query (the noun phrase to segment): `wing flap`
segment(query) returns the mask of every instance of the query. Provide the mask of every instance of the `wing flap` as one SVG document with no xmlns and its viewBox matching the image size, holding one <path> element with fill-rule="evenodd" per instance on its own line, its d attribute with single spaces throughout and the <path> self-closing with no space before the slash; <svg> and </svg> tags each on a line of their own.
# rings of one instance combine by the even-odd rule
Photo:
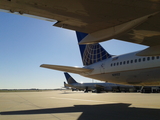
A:
<svg viewBox="0 0 160 120">
<path fill-rule="evenodd" d="M 43 64 L 39 66 L 41 67 L 51 69 L 62 71 L 67 72 L 79 74 L 82 73 L 88 73 L 93 71 L 93 69 L 86 68 L 74 67 L 67 66 L 55 65 Z"/>
<path fill-rule="evenodd" d="M 105 41 L 108 40 L 121 36 L 125 33 L 126 33 L 136 27 L 140 25 L 149 19 L 153 16 L 159 13 L 160 12 L 155 12 L 155 13 L 144 16 L 136 19 L 129 22 L 124 23 L 120 25 L 119 25 L 109 28 L 95 32 L 88 35 L 83 39 L 81 39 L 83 40 L 78 43 L 80 44 L 92 44 Z M 160 32 L 158 32 L 154 33 L 156 32 L 152 33 L 153 37 L 155 35 L 160 35 Z M 147 36 L 148 38 L 148 35 Z"/>
<path fill-rule="evenodd" d="M 129 31 L 123 35 L 115 38 L 116 39 L 129 42 L 145 45 L 149 46 L 153 46 L 160 45 L 160 40 L 159 42 L 160 36 L 160 23 L 158 22 L 160 19 L 160 13 L 157 14 L 151 17 L 146 21 L 140 25 L 133 29 Z"/>
</svg>

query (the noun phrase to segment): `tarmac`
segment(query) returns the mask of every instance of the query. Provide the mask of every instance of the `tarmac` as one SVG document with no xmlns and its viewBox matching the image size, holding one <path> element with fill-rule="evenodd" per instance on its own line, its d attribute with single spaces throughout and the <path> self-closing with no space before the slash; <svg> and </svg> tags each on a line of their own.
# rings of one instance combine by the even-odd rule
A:
<svg viewBox="0 0 160 120">
<path fill-rule="evenodd" d="M 32 92 L 0 92 L 0 120 L 160 120 L 160 93 L 149 93 L 151 94 L 143 93 L 99 93 L 101 94 L 93 93 L 88 93 L 78 92 L 66 91 L 54 91 Z"/>
</svg>

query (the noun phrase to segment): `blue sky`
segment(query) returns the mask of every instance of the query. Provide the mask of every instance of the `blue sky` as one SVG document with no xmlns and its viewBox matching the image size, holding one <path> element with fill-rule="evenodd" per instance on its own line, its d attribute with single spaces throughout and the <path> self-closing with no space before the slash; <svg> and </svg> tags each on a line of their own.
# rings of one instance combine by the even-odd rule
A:
<svg viewBox="0 0 160 120">
<path fill-rule="evenodd" d="M 55 23 L 42 20 L 27 17 L 19 15 L 16 15 L 8 13 L 0 12 L 0 89 L 24 89 L 35 88 L 46 89 L 59 88 L 63 86 L 65 79 L 63 72 L 59 71 L 42 68 L 38 67 L 42 64 L 50 64 L 72 66 L 78 66 L 83 67 L 82 63 L 76 36 L 74 31 L 56 27 L 52 26 Z M 121 41 L 117 40 L 111 40 L 100 44 L 111 54 L 117 55 L 131 52 L 144 49 L 146 46 L 139 45 Z M 69 74 L 79 82 L 92 82 L 92 79 L 86 78 L 79 75 L 73 74 Z"/>
</svg>

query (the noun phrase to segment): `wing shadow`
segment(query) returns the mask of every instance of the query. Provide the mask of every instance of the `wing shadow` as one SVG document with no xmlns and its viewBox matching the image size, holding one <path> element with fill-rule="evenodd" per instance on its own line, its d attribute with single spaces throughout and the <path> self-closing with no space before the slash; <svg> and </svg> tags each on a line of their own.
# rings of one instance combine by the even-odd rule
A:
<svg viewBox="0 0 160 120">
<path fill-rule="evenodd" d="M 112 120 L 116 119 L 123 120 L 160 120 L 160 109 L 156 109 L 140 108 L 136 108 L 130 107 L 129 108 L 130 104 L 124 104 L 120 103 L 118 104 L 108 104 L 90 105 L 76 105 L 72 107 L 53 108 L 39 109 L 29 110 L 11 111 L 1 112 L 0 115 L 19 115 L 36 114 L 41 114 L 66 113 L 78 112 L 82 112 L 81 116 L 77 119 L 80 120 L 84 120 L 84 119 L 88 120 L 92 119 L 93 120 Z"/>
</svg>

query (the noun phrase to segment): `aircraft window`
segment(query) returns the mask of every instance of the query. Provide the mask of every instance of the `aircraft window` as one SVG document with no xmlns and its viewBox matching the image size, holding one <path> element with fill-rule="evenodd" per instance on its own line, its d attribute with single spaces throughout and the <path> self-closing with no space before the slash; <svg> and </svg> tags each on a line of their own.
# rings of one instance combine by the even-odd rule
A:
<svg viewBox="0 0 160 120">
<path fill-rule="evenodd" d="M 119 62 L 117 62 L 117 67 L 119 64 Z"/>
<path fill-rule="evenodd" d="M 155 57 L 158 59 L 159 59 L 159 56 Z"/>
<path fill-rule="evenodd" d="M 150 57 L 147 57 L 148 62 L 150 59 Z"/>
<path fill-rule="evenodd" d="M 120 62 L 120 65 L 122 65 L 122 62 Z"/>
<path fill-rule="evenodd" d="M 141 58 L 139 58 L 139 62 L 141 62 Z"/>
<path fill-rule="evenodd" d="M 143 61 L 145 61 L 145 58 L 143 58 Z"/>
<path fill-rule="evenodd" d="M 122 63 L 125 64 L 125 61 Z"/>
<path fill-rule="evenodd" d="M 137 59 L 135 59 L 135 64 L 137 61 Z"/>
<path fill-rule="evenodd" d="M 112 64 L 111 65 L 112 67 Z"/>
<path fill-rule="evenodd" d="M 129 60 L 128 59 L 127 64 L 129 64 Z"/>
<path fill-rule="evenodd" d="M 153 55 L 152 60 L 154 60 L 154 56 Z"/>
<path fill-rule="evenodd" d="M 133 60 L 129 61 L 132 63 L 133 63 Z"/>
<path fill-rule="evenodd" d="M 117 63 L 114 63 L 114 67 L 116 64 Z"/>
</svg>

